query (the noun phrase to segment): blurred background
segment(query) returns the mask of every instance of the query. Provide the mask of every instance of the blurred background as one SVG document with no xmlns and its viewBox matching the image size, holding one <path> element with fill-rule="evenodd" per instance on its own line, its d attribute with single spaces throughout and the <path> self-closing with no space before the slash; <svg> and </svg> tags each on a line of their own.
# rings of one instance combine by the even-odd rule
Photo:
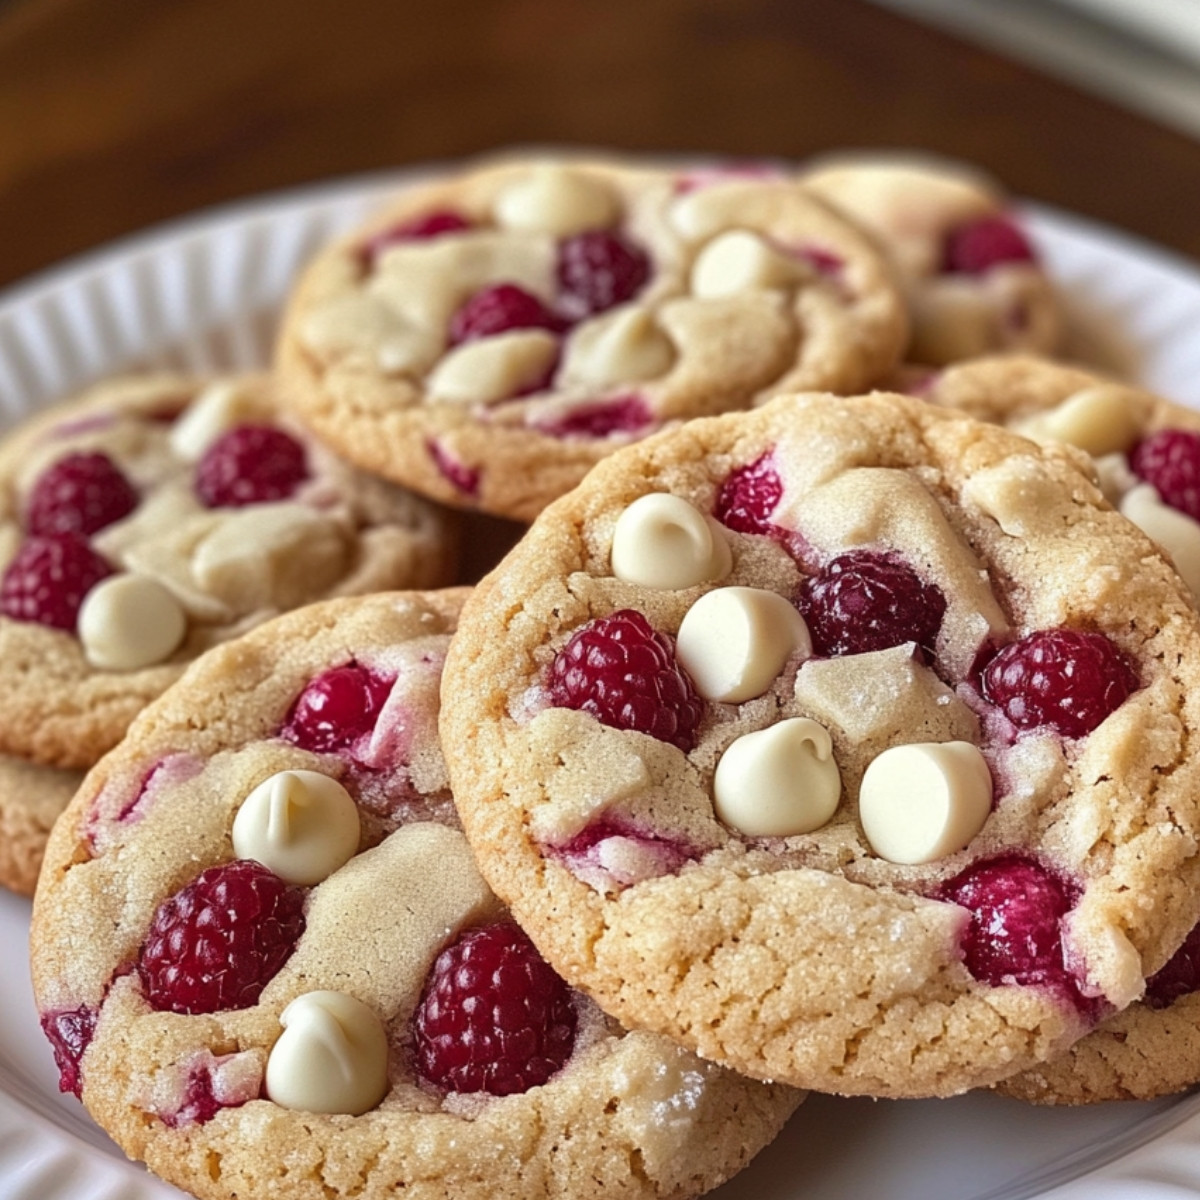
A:
<svg viewBox="0 0 1200 1200">
<path fill-rule="evenodd" d="M 1200 17 L 1194 0 L 604 0 L 134 0 L 5 0 L 0 18 L 0 283 L 11 282 L 63 258 L 164 219 L 259 192 L 515 144 L 540 143 L 794 159 L 840 147 L 917 147 L 972 160 L 992 171 L 1016 193 L 1084 213 L 1200 257 L 1200 227 L 1195 202 L 1200 176 Z"/>
</svg>

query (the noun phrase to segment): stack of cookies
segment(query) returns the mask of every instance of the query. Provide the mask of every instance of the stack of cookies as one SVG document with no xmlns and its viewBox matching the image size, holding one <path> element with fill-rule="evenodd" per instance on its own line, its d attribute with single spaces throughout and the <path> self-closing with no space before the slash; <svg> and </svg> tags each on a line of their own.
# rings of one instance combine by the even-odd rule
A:
<svg viewBox="0 0 1200 1200">
<path fill-rule="evenodd" d="M 0 738 L 18 782 L 0 785 L 10 887 L 29 888 L 42 853 L 31 936 L 36 1003 L 62 1079 L 124 1150 L 176 1185 L 209 1197 L 693 1197 L 722 1184 L 769 1142 L 810 1089 L 845 1095 L 933 1098 L 988 1086 L 1039 1103 L 1163 1095 L 1200 1079 L 1196 1026 L 1200 969 L 1200 614 L 1200 418 L 1126 384 L 1057 360 L 1064 322 L 1053 289 L 999 189 L 965 167 L 900 160 L 842 158 L 803 171 L 678 169 L 547 158 L 492 163 L 407 190 L 377 220 L 319 254 L 291 293 L 272 375 L 203 381 L 157 376 L 112 381 L 17 432 L 0 452 L 3 660 L 12 676 Z M 456 540 L 485 561 L 497 532 L 481 515 L 517 522 L 485 578 L 455 565 Z"/>
</svg>

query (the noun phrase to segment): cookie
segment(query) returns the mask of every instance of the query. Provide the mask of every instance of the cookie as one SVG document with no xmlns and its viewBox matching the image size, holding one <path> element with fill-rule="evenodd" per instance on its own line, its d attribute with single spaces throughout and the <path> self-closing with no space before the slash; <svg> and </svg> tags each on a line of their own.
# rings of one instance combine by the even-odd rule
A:
<svg viewBox="0 0 1200 1200">
<path fill-rule="evenodd" d="M 1132 1002 L 1196 921 L 1200 763 L 1189 749 L 1200 714 L 1196 684 L 1200 624 L 1180 581 L 1142 533 L 1110 509 L 1074 456 L 896 394 L 781 397 L 759 411 L 698 421 L 615 455 L 545 514 L 468 601 L 445 668 L 442 733 L 458 809 L 485 876 L 558 971 L 626 1025 L 656 1030 L 745 1073 L 840 1094 L 943 1096 L 995 1081 L 1058 1055 L 1106 1015 Z"/>
<path fill-rule="evenodd" d="M 438 684 L 462 591 L 332 600 L 280 618 L 205 656 L 135 722 L 125 742 L 96 766 L 52 836 L 34 911 L 31 957 L 41 1021 L 55 1049 L 64 1090 L 73 1090 L 122 1147 L 164 1178 L 205 1199 L 287 1194 L 299 1200 L 339 1197 L 686 1197 L 717 1186 L 774 1136 L 802 1094 L 742 1079 L 655 1035 L 625 1032 L 551 972 L 481 879 L 456 821 L 437 735 Z"/>
<path fill-rule="evenodd" d="M 53 766 L 86 769 L 119 740 L 137 711 L 166 688 L 199 653 L 279 613 L 325 596 L 445 583 L 453 576 L 452 519 L 420 498 L 349 467 L 278 413 L 272 386 L 264 375 L 203 381 L 174 375 L 145 375 L 111 380 L 21 426 L 0 449 L 0 752 Z"/>
<path fill-rule="evenodd" d="M 614 449 L 677 420 L 744 407 L 778 387 L 856 390 L 875 382 L 896 360 L 908 336 L 904 304 L 890 269 L 870 240 L 803 188 L 781 176 L 686 171 L 544 157 L 475 167 L 402 192 L 374 221 L 317 256 L 287 306 L 276 360 L 288 401 L 303 420 L 351 461 L 448 504 L 527 521 Z"/>
<path fill-rule="evenodd" d="M 35 765 L 16 758 L 0 755 L 0 886 L 24 895 L 33 895 L 47 838 L 55 820 L 66 807 L 83 777 L 81 772 Z"/>
<path fill-rule="evenodd" d="M 845 155 L 817 162 L 800 177 L 814 192 L 871 231 L 891 253 L 906 286 L 913 331 L 909 359 L 936 365 L 999 351 L 1055 352 L 1064 336 L 1064 316 L 1052 283 L 1039 261 L 1038 252 L 999 186 L 977 169 L 962 163 L 915 155 Z"/>
</svg>

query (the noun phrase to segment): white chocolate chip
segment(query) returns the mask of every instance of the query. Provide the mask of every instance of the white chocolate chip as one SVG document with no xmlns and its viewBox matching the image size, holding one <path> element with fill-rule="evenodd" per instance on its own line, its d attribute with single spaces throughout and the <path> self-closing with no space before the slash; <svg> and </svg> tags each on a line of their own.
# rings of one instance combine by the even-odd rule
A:
<svg viewBox="0 0 1200 1200">
<path fill-rule="evenodd" d="M 790 287 L 812 274 L 803 264 L 775 249 L 761 236 L 747 230 L 731 230 L 716 237 L 701 250 L 692 267 L 690 285 L 691 293 L 700 299 L 714 299 L 753 290 Z"/>
<path fill-rule="evenodd" d="M 183 609 L 171 592 L 157 580 L 142 575 L 125 573 L 101 581 L 86 594 L 78 616 L 78 632 L 88 663 L 102 670 L 136 670 L 165 661 L 181 643 L 187 631 L 187 619 Z"/>
<path fill-rule="evenodd" d="M 1054 408 L 1027 419 L 1014 427 L 1018 432 L 1035 439 L 1070 443 L 1096 457 L 1128 450 L 1140 436 L 1140 427 L 1130 402 L 1131 389 L 1118 384 L 1099 384 L 1074 393 Z"/>
<path fill-rule="evenodd" d="M 385 1026 L 373 1010 L 354 997 L 341 992 L 321 990 L 302 994 L 289 1003 L 279 1018 L 284 1031 L 271 1049 L 267 1064 L 265 1082 L 267 1096 L 278 1105 L 291 1110 L 358 1116 L 375 1107 L 388 1092 L 388 1041 Z"/>
<path fill-rule="evenodd" d="M 428 378 L 427 389 L 430 401 L 466 404 L 488 404 L 511 398 L 537 383 L 549 370 L 558 352 L 559 340 L 552 334 L 543 330 L 519 330 L 467 342 L 446 354 Z"/>
<path fill-rule="evenodd" d="M 919 743 L 892 747 L 874 758 L 864 773 L 859 794 L 859 813 L 864 833 L 874 852 L 889 862 L 910 865 L 932 862 L 965 848 L 981 830 L 991 810 L 993 795 L 992 776 L 980 750 L 969 742 L 955 741 L 944 743 Z"/>
<path fill-rule="evenodd" d="M 1138 485 L 1140 481 L 1131 469 L 1126 455 L 1121 452 L 1097 457 L 1094 463 L 1098 480 L 1105 497 L 1114 507 L 1119 507 L 1121 498 L 1129 491 Z"/>
<path fill-rule="evenodd" d="M 739 703 L 767 692 L 786 662 L 797 653 L 808 659 L 813 649 L 807 624 L 792 603 L 774 591 L 747 587 L 724 587 L 707 593 L 694 603 L 683 618 L 678 634 L 676 650 L 678 661 L 690 675 L 699 694 L 706 699 L 728 703 Z"/>
<path fill-rule="evenodd" d="M 232 841 L 237 858 L 257 860 L 287 882 L 306 886 L 320 883 L 351 859 L 358 849 L 360 833 L 358 810 L 354 800 L 340 783 L 323 773 L 304 770 L 284 770 L 263 781 L 245 797 L 232 823 Z"/>
<path fill-rule="evenodd" d="M 831 736 L 821 724 L 806 718 L 791 718 L 739 738 L 730 745 L 718 762 L 713 781 L 715 813 L 724 823 L 750 837 L 785 837 L 811 832 L 826 824 L 837 809 L 841 792 L 840 772 L 833 756 Z"/>
<path fill-rule="evenodd" d="M 170 448 L 177 457 L 190 462 L 199 461 L 211 445 L 225 433 L 248 419 L 253 411 L 245 390 L 237 379 L 214 383 L 202 391 L 172 425 L 169 436 Z"/>
<path fill-rule="evenodd" d="M 544 165 L 535 168 L 530 174 L 504 188 L 495 200 L 494 215 L 498 224 L 507 229 L 529 232 L 544 232 L 556 237 L 566 237 L 586 230 L 611 226 L 619 217 L 618 199 L 613 190 L 599 179 L 568 166 Z"/>
<path fill-rule="evenodd" d="M 1200 523 L 1188 515 L 1161 502 L 1157 490 L 1151 485 L 1143 483 L 1134 487 L 1120 500 L 1119 511 L 1140 528 L 1168 553 L 1181 577 L 1195 596 L 1200 597 Z"/>
<path fill-rule="evenodd" d="M 618 518 L 614 530 L 611 556 L 613 574 L 622 581 L 646 587 L 665 589 L 685 588 L 724 578 L 732 568 L 732 558 L 728 542 L 719 524 L 681 498 L 666 493 L 652 493 L 635 500 Z"/>
<path fill-rule="evenodd" d="M 562 370 L 563 383 L 597 389 L 656 378 L 666 374 L 674 364 L 677 353 L 673 343 L 656 322 L 651 309 L 631 303 L 580 325 L 568 340 Z"/>
<path fill-rule="evenodd" d="M 435 362 L 443 347 L 442 336 L 430 327 L 415 323 L 381 296 L 357 292 L 321 303 L 303 320 L 299 328 L 299 338 L 308 349 L 323 357 L 338 358 L 345 356 L 370 358 L 381 371 L 396 374 L 407 373 L 416 374 L 426 370 Z"/>
</svg>

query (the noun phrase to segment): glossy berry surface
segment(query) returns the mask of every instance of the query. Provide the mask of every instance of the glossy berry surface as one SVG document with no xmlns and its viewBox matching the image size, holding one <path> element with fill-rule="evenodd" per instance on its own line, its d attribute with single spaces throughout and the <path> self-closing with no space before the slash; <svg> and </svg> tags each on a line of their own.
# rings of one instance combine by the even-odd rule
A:
<svg viewBox="0 0 1200 1200">
<path fill-rule="evenodd" d="M 391 691 L 394 679 L 375 674 L 355 662 L 327 671 L 310 681 L 295 702 L 281 731 L 283 737 L 303 749 L 318 752 L 331 752 L 345 749 L 362 737 L 372 732 Z"/>
<path fill-rule="evenodd" d="M 558 419 L 538 426 L 541 432 L 558 437 L 602 438 L 617 433 L 636 433 L 644 430 L 655 421 L 644 399 L 638 396 L 627 396 L 618 399 L 581 405 Z"/>
<path fill-rule="evenodd" d="M 288 959 L 305 927 L 303 908 L 306 889 L 290 886 L 261 864 L 250 860 L 238 860 L 208 869 L 158 907 L 136 964 L 148 1002 L 155 1010 L 194 1014 L 246 1008 L 256 1003 L 263 989 Z"/>
<path fill-rule="evenodd" d="M 633 610 L 620 610 L 607 617 L 595 620 L 578 630 L 557 654 L 550 668 L 549 692 L 554 705 L 585 711 L 610 727 L 641 732 L 677 746 L 686 753 L 693 747 L 703 705 L 689 676 L 677 665 L 671 640 L 651 627 L 643 615 Z"/>
<path fill-rule="evenodd" d="M 563 326 L 562 320 L 536 296 L 517 285 L 502 283 L 485 288 L 471 296 L 452 316 L 449 327 L 449 340 L 453 345 L 514 330 L 527 329 L 542 329 L 557 333 Z"/>
<path fill-rule="evenodd" d="M 77 1098 L 81 1098 L 82 1088 L 81 1060 L 95 1032 L 98 1015 L 96 1010 L 85 1005 L 73 1010 L 45 1013 L 40 1016 L 40 1026 L 51 1045 L 59 1075 L 59 1088 L 61 1092 L 74 1094 Z"/>
<path fill-rule="evenodd" d="M 574 1047 L 577 1017 L 570 990 L 541 957 L 526 935 L 513 924 L 501 923 L 469 930 L 441 953 L 433 965 L 414 1016 L 414 1050 L 418 1075 L 433 1086 L 460 1093 L 486 1093 L 497 1096 L 521 1093 L 546 1082 L 566 1064 Z"/>
<path fill-rule="evenodd" d="M 35 623 L 70 632 L 75 631 L 79 610 L 85 596 L 93 586 L 114 572 L 109 563 L 94 551 L 82 535 L 66 533 L 49 536 L 29 538 L 23 543 L 0 579 L 0 613 L 14 620 Z"/>
<path fill-rule="evenodd" d="M 558 302 L 562 311 L 573 320 L 580 320 L 599 313 L 632 299 L 644 286 L 651 274 L 650 259 L 642 249 L 627 239 L 608 231 L 587 231 L 562 240 L 559 244 L 556 271 L 559 291 Z"/>
<path fill-rule="evenodd" d="M 1144 1003 L 1154 1010 L 1165 1008 L 1184 996 L 1200 990 L 1200 925 L 1196 925 L 1190 932 L 1179 948 L 1163 967 L 1147 980 Z"/>
<path fill-rule="evenodd" d="M 782 497 L 783 491 L 782 483 L 769 454 L 765 454 L 754 462 L 734 470 L 724 481 L 717 496 L 714 512 L 716 519 L 729 528 L 739 532 L 770 535 L 776 530 L 770 519 Z"/>
<path fill-rule="evenodd" d="M 1200 432 L 1178 429 L 1164 429 L 1151 434 L 1136 445 L 1129 455 L 1130 466 L 1137 476 L 1154 487 L 1163 503 L 1200 521 Z"/>
<path fill-rule="evenodd" d="M 999 707 L 1018 729 L 1051 728 L 1064 737 L 1084 737 L 1115 711 L 1138 686 L 1134 671 L 1116 646 L 1104 634 L 1066 629 L 1039 630 L 1000 650 L 983 668 L 981 680 L 984 698 Z"/>
<path fill-rule="evenodd" d="M 809 627 L 816 654 L 830 656 L 866 653 L 914 642 L 932 657 L 947 603 L 939 588 L 922 580 L 910 566 L 893 556 L 869 551 L 853 551 L 832 560 L 816 575 L 805 580 L 797 604 Z"/>
<path fill-rule="evenodd" d="M 436 210 L 389 227 L 367 240 L 362 247 L 362 258 L 368 266 L 372 266 L 382 253 L 393 246 L 409 242 L 428 240 L 448 234 L 463 232 L 471 228 L 471 224 L 463 215 L 451 210 Z"/>
<path fill-rule="evenodd" d="M 25 528 L 32 535 L 47 535 L 63 533 L 93 534 L 129 514 L 138 504 L 138 495 L 126 477 L 106 454 L 95 452 L 70 454 L 52 464 L 34 482 L 26 503 Z"/>
<path fill-rule="evenodd" d="M 991 216 L 982 218 L 956 228 L 948 234 L 943 245 L 943 272 L 980 275 L 999 264 L 1037 261 L 1034 249 L 1020 228 L 1009 218 L 1002 216 Z"/>
<path fill-rule="evenodd" d="M 209 508 L 236 507 L 289 499 L 308 475 L 305 448 L 294 438 L 282 430 L 267 425 L 240 425 L 224 433 L 206 451 L 196 468 L 195 489 L 203 504 Z"/>
</svg>

